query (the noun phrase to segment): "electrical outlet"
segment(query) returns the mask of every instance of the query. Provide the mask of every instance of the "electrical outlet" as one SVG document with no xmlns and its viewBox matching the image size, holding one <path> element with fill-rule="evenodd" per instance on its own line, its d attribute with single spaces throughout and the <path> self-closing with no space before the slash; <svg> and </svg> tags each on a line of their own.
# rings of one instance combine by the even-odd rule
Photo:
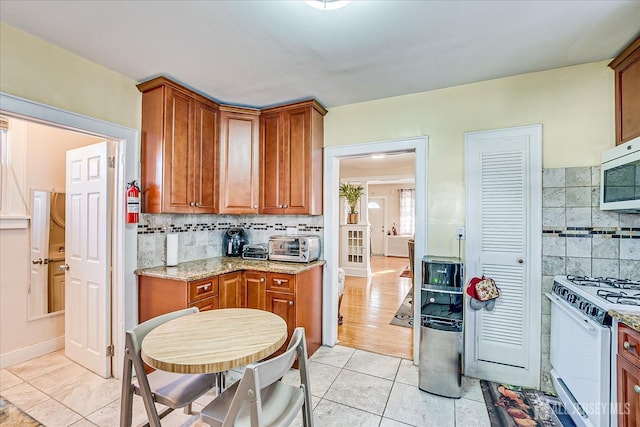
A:
<svg viewBox="0 0 640 427">
<path fill-rule="evenodd" d="M 466 231 L 464 226 L 459 226 L 461 227 L 457 227 L 457 237 L 456 235 L 457 240 L 465 240 L 466 238 Z"/>
</svg>

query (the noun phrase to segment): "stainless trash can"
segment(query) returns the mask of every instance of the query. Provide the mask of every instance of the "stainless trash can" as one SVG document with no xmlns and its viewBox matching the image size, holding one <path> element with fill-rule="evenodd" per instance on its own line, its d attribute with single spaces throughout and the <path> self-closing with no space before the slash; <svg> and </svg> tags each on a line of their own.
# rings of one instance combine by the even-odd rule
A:
<svg viewBox="0 0 640 427">
<path fill-rule="evenodd" d="M 421 323 L 420 350 L 419 355 L 419 388 L 430 393 L 452 398 L 460 398 L 462 389 L 462 321 L 454 320 L 423 319 Z"/>
</svg>

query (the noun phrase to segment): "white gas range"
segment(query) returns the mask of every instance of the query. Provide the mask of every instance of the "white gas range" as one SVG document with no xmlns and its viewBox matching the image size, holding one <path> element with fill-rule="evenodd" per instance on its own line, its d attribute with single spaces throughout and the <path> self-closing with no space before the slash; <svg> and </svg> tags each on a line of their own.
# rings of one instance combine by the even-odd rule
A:
<svg viewBox="0 0 640 427">
<path fill-rule="evenodd" d="M 611 427 L 616 425 L 615 418 L 618 408 L 611 404 L 612 388 L 611 377 L 612 345 L 611 318 L 607 312 L 611 309 L 640 313 L 640 281 L 609 278 L 600 278 L 569 276 L 555 276 L 552 293 L 546 295 L 552 301 L 551 316 L 551 344 L 550 353 L 552 369 L 551 373 L 555 389 L 577 426 L 594 427 Z"/>
</svg>

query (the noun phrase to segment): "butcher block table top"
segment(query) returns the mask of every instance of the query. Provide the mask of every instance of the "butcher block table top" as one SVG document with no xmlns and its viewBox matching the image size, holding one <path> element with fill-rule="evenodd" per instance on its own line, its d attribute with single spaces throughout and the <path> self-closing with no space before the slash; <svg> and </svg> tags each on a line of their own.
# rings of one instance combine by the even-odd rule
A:
<svg viewBox="0 0 640 427">
<path fill-rule="evenodd" d="M 171 372 L 186 374 L 221 372 L 260 360 L 272 354 L 281 347 L 287 337 L 287 326 L 285 321 L 278 315 L 262 310 L 236 308 L 205 311 L 177 318 L 163 324 L 150 332 L 143 340 L 141 355 L 145 363 L 154 368 Z"/>
</svg>

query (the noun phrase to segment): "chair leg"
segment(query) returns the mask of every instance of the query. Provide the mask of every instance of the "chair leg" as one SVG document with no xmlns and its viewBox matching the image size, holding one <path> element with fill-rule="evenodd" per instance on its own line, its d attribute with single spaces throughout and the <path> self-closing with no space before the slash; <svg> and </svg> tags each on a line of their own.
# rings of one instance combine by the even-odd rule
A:
<svg viewBox="0 0 640 427">
<path fill-rule="evenodd" d="M 120 423 L 120 427 L 131 427 L 132 423 L 132 407 L 134 390 L 131 383 L 132 379 L 132 365 L 131 360 L 125 357 L 125 362 L 123 370 L 122 381 L 121 406 Z"/>
<path fill-rule="evenodd" d="M 190 403 L 184 407 L 184 414 L 187 415 L 192 415 L 192 403 Z"/>
</svg>

